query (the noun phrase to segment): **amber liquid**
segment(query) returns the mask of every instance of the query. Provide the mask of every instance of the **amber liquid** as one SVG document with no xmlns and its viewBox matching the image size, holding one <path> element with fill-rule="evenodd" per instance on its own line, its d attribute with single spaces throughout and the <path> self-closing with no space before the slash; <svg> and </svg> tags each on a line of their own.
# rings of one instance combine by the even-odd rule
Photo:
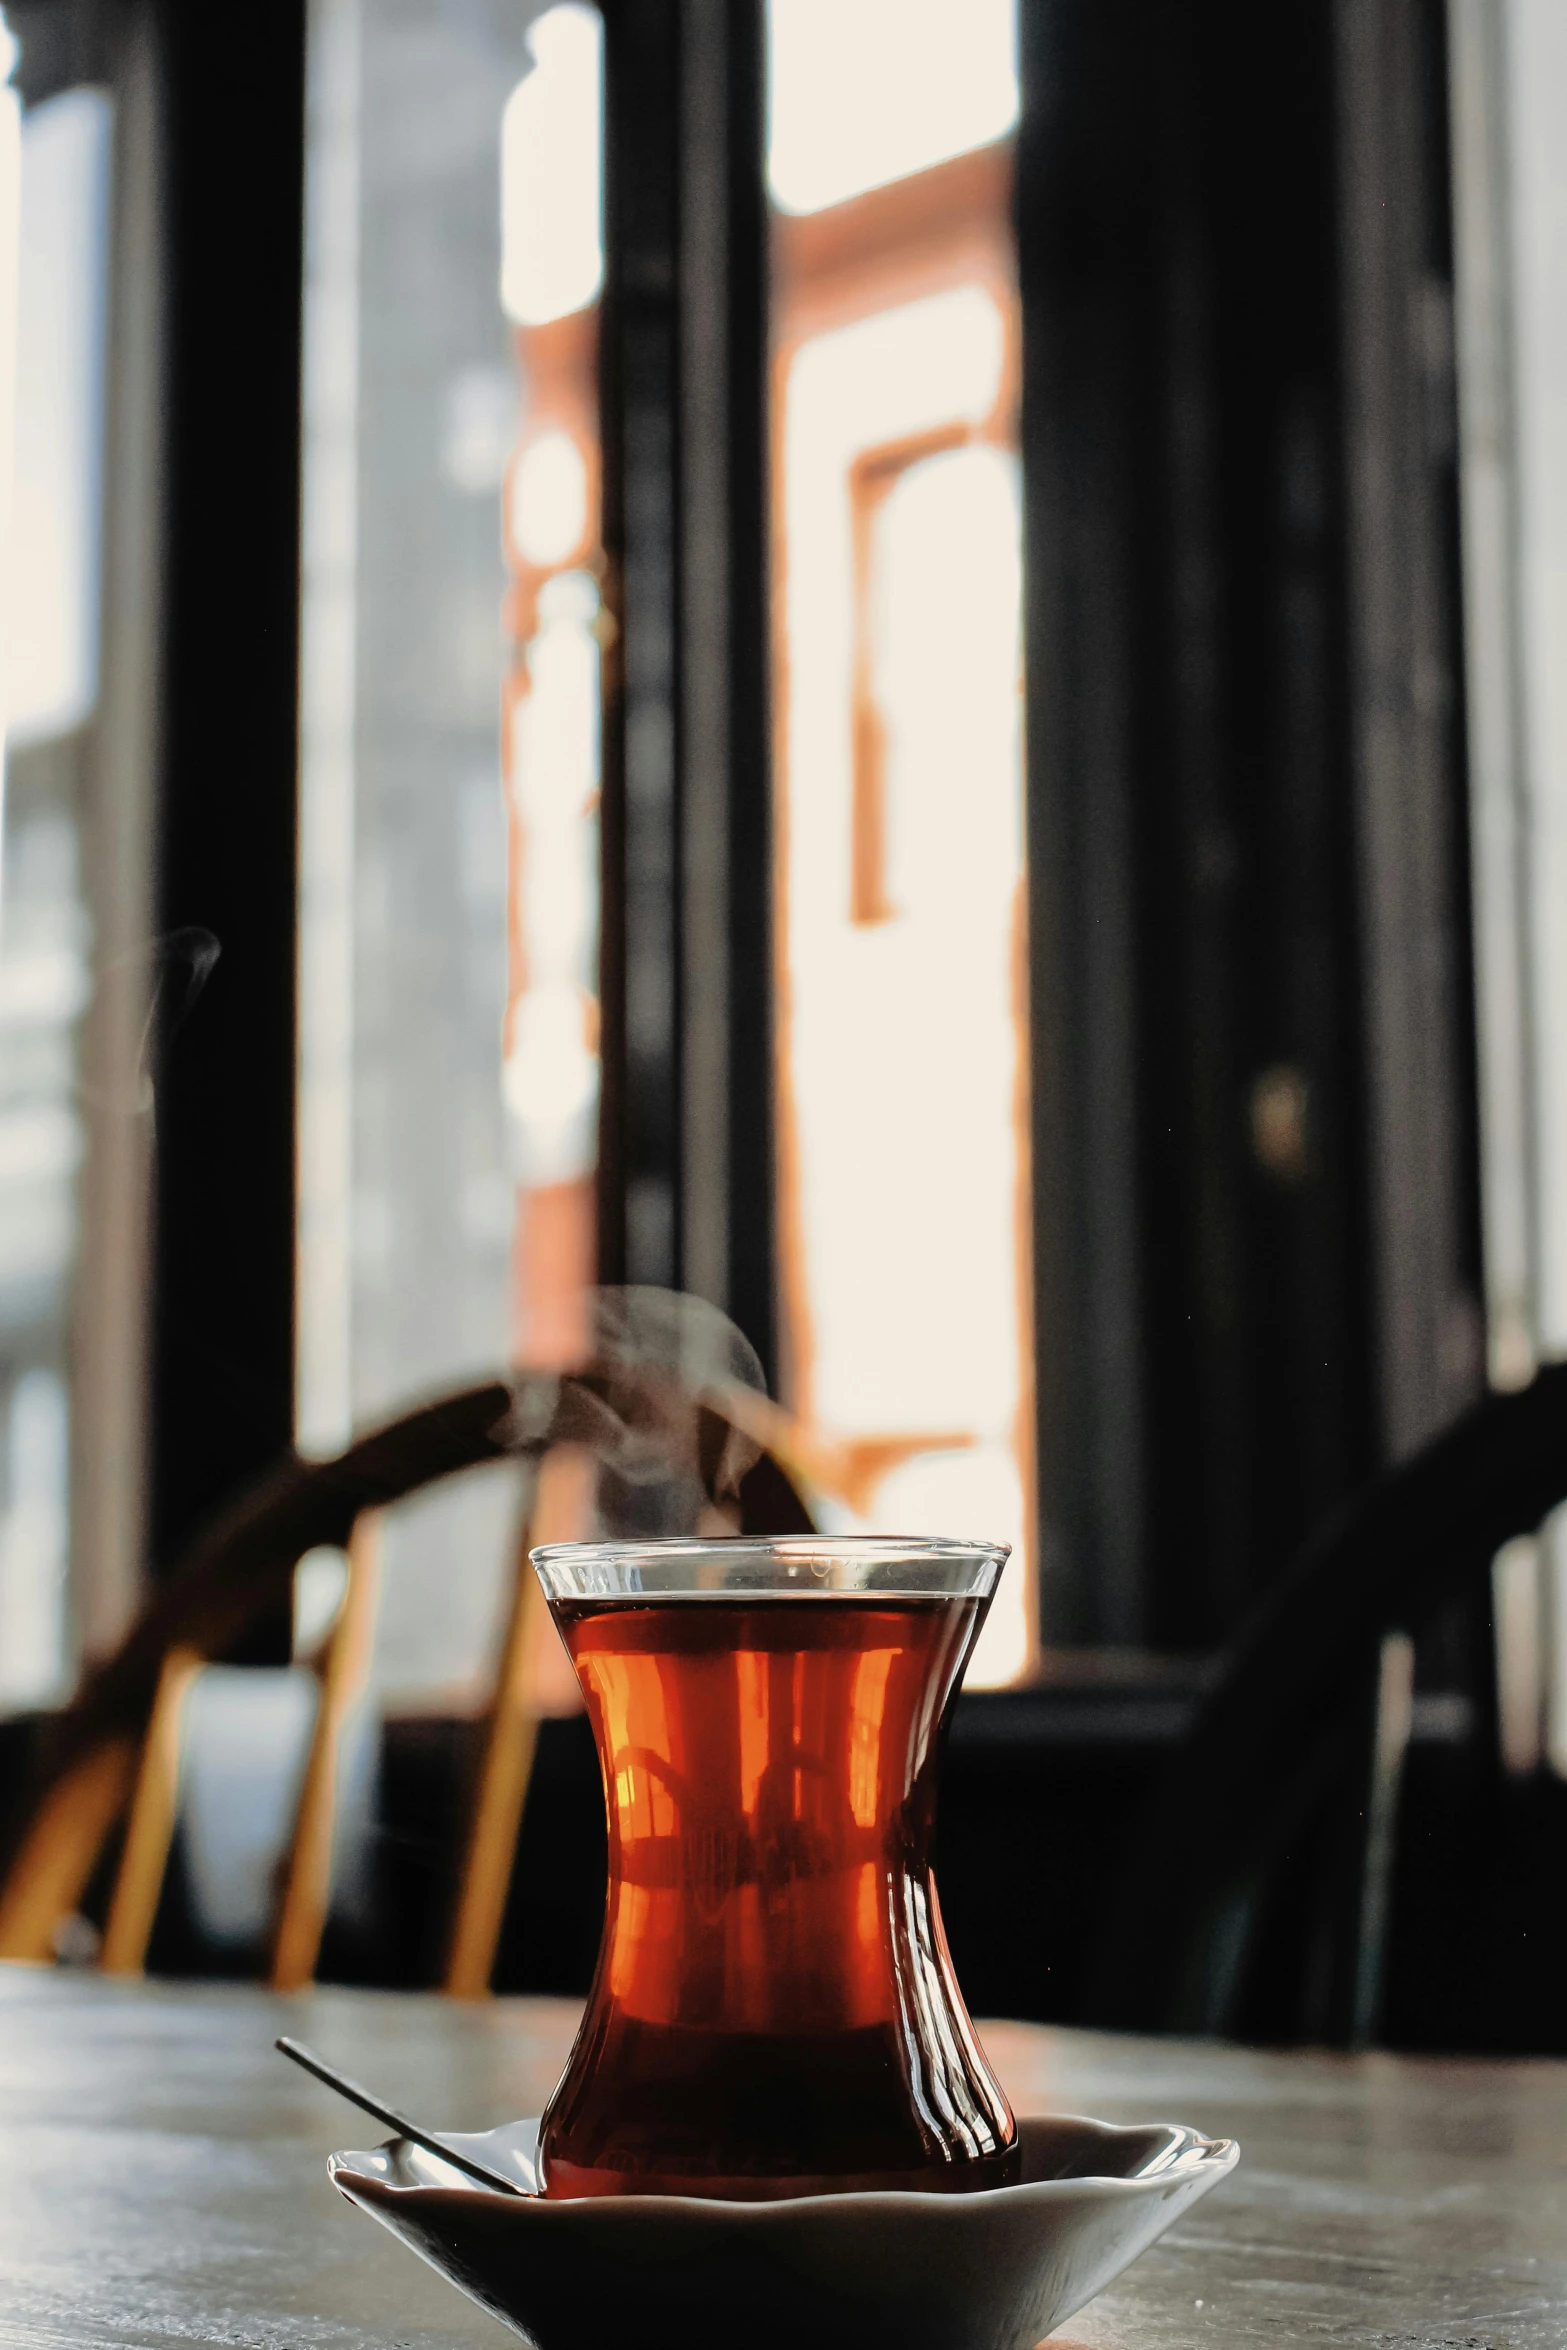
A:
<svg viewBox="0 0 1567 2350">
<path fill-rule="evenodd" d="M 955 2189 L 1003 2184 L 1015 2167 L 1015 2122 L 975 2037 L 952 1973 L 930 1863 L 939 1732 L 981 1612 L 974 1599 L 816 1596 L 558 1602 L 554 1610 L 586 1697 L 606 1782 L 610 1889 L 598 1970 L 578 2041 L 542 2124 L 541 2165 L 547 2194 L 565 2197 L 633 2192 L 762 2197 L 868 2185 Z"/>
</svg>

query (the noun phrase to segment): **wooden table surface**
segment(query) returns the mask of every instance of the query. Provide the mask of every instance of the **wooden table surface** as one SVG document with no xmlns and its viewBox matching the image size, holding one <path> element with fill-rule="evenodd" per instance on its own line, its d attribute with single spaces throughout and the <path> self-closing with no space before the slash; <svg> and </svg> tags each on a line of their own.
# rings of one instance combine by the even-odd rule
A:
<svg viewBox="0 0 1567 2350">
<path fill-rule="evenodd" d="M 454 2127 L 481 2127 L 540 2108 L 565 2054 L 576 2012 L 566 2003 L 508 2000 L 470 2008 L 427 1998 L 324 1990 L 290 2001 L 247 1989 L 117 1984 L 89 1975 L 0 1967 L 0 2350 L 185 2350 L 210 2343 L 236 2350 L 476 2350 L 512 2339 L 338 2197 L 325 2181 L 326 2152 L 380 2135 L 270 2050 L 274 2033 L 290 2029 L 414 2113 Z M 1567 2341 L 1567 2064 L 1342 2059 L 1113 2038 L 1001 2023 L 983 2035 L 1019 2111 L 1066 2109 L 1113 2119 L 1174 2118 L 1241 2139 L 1242 2166 L 1191 2218 L 1064 2330 L 1087 2350 L 1240 2350 L 1240 2345 L 1361 2344 L 1368 2350 L 1560 2350 Z"/>
</svg>

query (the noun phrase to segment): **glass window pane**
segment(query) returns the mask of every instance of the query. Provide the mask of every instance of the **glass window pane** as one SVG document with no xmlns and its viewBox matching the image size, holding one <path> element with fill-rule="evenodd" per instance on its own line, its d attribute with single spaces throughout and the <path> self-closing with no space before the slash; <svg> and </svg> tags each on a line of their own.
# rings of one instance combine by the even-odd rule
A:
<svg viewBox="0 0 1567 2350">
<path fill-rule="evenodd" d="M 595 308 L 601 276 L 601 21 L 593 8 L 493 0 L 453 13 L 402 0 L 313 0 L 310 34 L 303 563 L 299 1420 L 304 1443 L 323 1450 L 416 1397 L 569 1351 L 591 1258 L 597 1113 L 598 471 Z M 509 1479 L 471 1478 L 390 1523 L 379 1673 L 385 1689 L 407 1701 L 472 1681 L 485 1655 L 508 1557 L 515 1497 Z"/>
<path fill-rule="evenodd" d="M 73 89 L 22 113 L 11 89 L 0 90 L 0 718 L 5 728 L 4 802 L 0 826 L 0 1707 L 56 1700 L 72 1679 L 78 1645 L 68 1577 L 70 1526 L 69 1322 L 77 1245 L 77 1180 L 84 1147 L 77 1025 L 89 996 L 89 923 L 83 894 L 80 814 L 87 731 L 97 700 L 106 272 L 112 107 L 102 90 Z"/>
<path fill-rule="evenodd" d="M 72 733 L 89 716 L 96 695 L 107 197 L 111 109 L 103 91 L 77 88 L 32 109 L 21 128 L 19 187 L 22 229 L 14 290 L 14 371 L 7 391 L 15 449 L 9 506 L 4 645 L 6 730 L 13 746 Z"/>
<path fill-rule="evenodd" d="M 888 1531 L 965 1533 L 1016 1545 L 970 1679 L 1005 1681 L 1027 1668 L 1034 1638 L 1025 910 L 1022 812 L 1016 287 L 1010 216 L 1010 130 L 1017 103 L 1013 6 L 888 8 L 876 0 L 772 0 L 771 178 L 775 202 L 775 625 L 779 656 L 780 1244 L 788 1401 L 822 1429 L 873 1448 L 881 1473 L 856 1522 Z"/>
</svg>

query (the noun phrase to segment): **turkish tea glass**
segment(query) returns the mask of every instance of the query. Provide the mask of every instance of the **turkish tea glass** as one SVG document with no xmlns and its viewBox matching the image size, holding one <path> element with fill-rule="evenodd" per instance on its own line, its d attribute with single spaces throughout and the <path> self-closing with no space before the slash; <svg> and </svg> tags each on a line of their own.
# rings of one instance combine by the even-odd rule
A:
<svg viewBox="0 0 1567 2350">
<path fill-rule="evenodd" d="M 961 2190 L 1007 2184 L 1017 2169 L 1016 2124 L 963 2006 L 942 1927 L 931 1858 L 941 1733 L 1007 1553 L 1004 1547 L 936 1540 L 794 1538 L 555 1544 L 531 1554 L 585 1696 L 603 1774 L 608 1822 L 608 1900 L 597 1970 L 579 2035 L 540 2128 L 544 2191 L 555 2198 L 656 2193 L 750 2199 L 873 2187 Z"/>
</svg>

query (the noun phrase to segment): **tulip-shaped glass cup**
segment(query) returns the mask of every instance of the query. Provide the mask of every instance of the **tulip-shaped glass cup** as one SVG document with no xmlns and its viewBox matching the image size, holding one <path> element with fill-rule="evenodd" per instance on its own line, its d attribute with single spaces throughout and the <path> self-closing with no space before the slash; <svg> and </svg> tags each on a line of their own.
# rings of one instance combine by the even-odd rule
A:
<svg viewBox="0 0 1567 2350">
<path fill-rule="evenodd" d="M 792 1537 L 565 1544 L 532 1553 L 584 1693 L 606 1786 L 609 1868 L 607 1911 L 595 1980 L 577 2042 L 541 2125 L 540 2169 L 550 2197 L 656 2193 L 752 2199 L 874 2187 L 961 2190 L 1007 2184 L 1017 2170 L 1016 2124 L 969 2021 L 947 1952 L 930 1860 L 941 1730 L 1007 1553 L 1003 1547 L 936 1540 Z"/>
</svg>

